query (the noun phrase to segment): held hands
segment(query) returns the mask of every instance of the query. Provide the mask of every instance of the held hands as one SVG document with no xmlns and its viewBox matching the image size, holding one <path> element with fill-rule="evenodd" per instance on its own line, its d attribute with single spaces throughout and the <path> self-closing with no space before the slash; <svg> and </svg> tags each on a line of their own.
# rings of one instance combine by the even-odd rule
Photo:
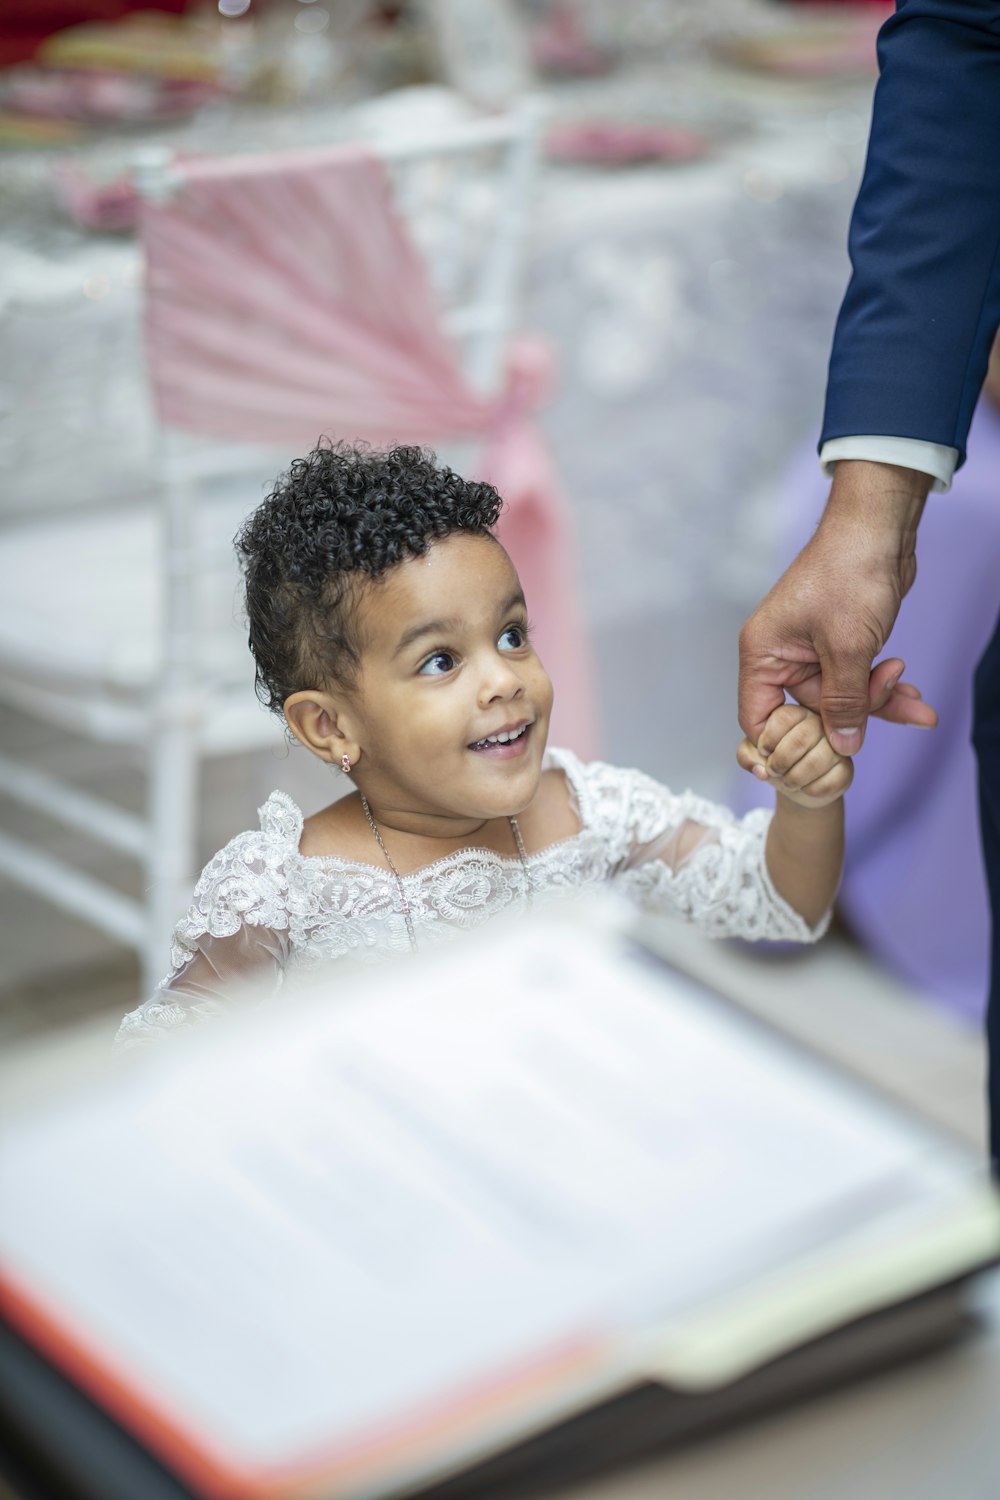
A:
<svg viewBox="0 0 1000 1500">
<path fill-rule="evenodd" d="M 853 781 L 853 762 L 836 752 L 824 734 L 822 722 L 818 714 L 796 704 L 786 704 L 771 713 L 766 721 L 756 747 L 749 738 L 744 739 L 737 750 L 737 760 L 740 766 L 773 786 L 778 794 L 803 807 L 816 810 L 840 799 Z"/>
<path fill-rule="evenodd" d="M 912 471 L 861 461 L 839 462 L 825 513 L 815 534 L 743 627 L 740 639 L 740 724 L 751 741 L 758 745 L 767 717 L 784 702 L 786 692 L 804 705 L 819 711 L 831 743 L 846 756 L 859 750 L 869 714 L 894 722 L 926 728 L 935 726 L 938 717 L 913 685 L 899 681 L 904 665 L 897 657 L 872 665 L 890 634 L 899 606 L 914 579 L 916 531 L 930 478 Z"/>
</svg>

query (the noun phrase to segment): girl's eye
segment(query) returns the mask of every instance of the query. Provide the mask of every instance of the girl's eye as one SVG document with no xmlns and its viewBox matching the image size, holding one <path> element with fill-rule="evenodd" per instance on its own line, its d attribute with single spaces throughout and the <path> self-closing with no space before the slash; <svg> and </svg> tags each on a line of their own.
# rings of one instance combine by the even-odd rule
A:
<svg viewBox="0 0 1000 1500">
<path fill-rule="evenodd" d="M 511 651 L 523 648 L 527 642 L 527 630 L 521 626 L 511 626 L 504 631 L 498 641 L 498 648 L 503 651 Z"/>
<path fill-rule="evenodd" d="M 455 659 L 449 652 L 437 652 L 426 660 L 419 669 L 419 675 L 444 675 L 455 667 Z"/>
</svg>

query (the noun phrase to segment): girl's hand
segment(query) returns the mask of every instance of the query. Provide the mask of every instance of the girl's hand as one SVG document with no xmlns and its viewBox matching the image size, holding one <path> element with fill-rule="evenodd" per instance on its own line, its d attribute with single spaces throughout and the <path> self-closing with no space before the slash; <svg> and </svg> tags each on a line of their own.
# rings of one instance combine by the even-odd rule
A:
<svg viewBox="0 0 1000 1500">
<path fill-rule="evenodd" d="M 788 703 L 774 710 L 767 719 L 756 747 L 749 739 L 744 739 L 737 751 L 737 760 L 741 767 L 774 786 L 777 793 L 800 806 L 812 809 L 823 807 L 842 797 L 853 780 L 852 760 L 837 753 L 824 734 L 822 722 L 818 714 L 797 704 Z"/>
</svg>

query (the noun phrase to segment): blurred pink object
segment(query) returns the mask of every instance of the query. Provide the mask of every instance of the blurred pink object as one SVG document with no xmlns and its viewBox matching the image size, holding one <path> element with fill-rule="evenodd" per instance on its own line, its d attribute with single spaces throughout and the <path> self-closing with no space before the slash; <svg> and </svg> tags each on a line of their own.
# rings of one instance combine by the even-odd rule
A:
<svg viewBox="0 0 1000 1500">
<path fill-rule="evenodd" d="M 163 424 L 226 439 L 311 449 L 320 434 L 383 443 L 485 438 L 484 470 L 508 503 L 500 531 L 526 583 L 539 650 L 558 687 L 553 738 L 585 756 L 596 752 L 596 710 L 576 577 L 573 521 L 533 415 L 549 378 L 549 360 L 535 340 L 515 341 L 509 353 L 506 387 L 498 398 L 481 397 L 468 385 L 446 333 L 424 268 L 394 208 L 388 175 L 379 161 L 362 150 L 337 148 L 256 158 L 193 161 L 172 167 L 173 192 L 166 201 L 141 200 L 140 223 L 147 254 L 147 338 L 154 397 Z"/>
<path fill-rule="evenodd" d="M 709 151 L 711 143 L 708 137 L 686 127 L 620 122 L 607 120 L 555 126 L 546 136 L 546 151 L 550 157 L 566 161 L 600 165 L 621 165 L 646 161 L 681 162 L 699 159 Z"/>
<path fill-rule="evenodd" d="M 53 165 L 53 178 L 58 196 L 74 221 L 82 227 L 98 231 L 120 231 L 134 229 L 138 210 L 138 196 L 130 175 L 126 173 L 104 183 L 95 182 L 76 161 L 63 161 Z"/>
<path fill-rule="evenodd" d="M 607 71 L 613 65 L 614 57 L 609 52 L 595 45 L 588 37 L 583 19 L 577 6 L 569 0 L 552 0 L 544 19 L 535 29 L 532 36 L 532 49 L 535 62 L 544 72 L 555 75 L 578 76 L 590 76 Z"/>
<path fill-rule="evenodd" d="M 5 108 L 30 114 L 92 122 L 142 123 L 173 120 L 189 114 L 221 91 L 215 84 L 200 80 L 159 77 L 111 70 L 46 68 L 25 64 L 6 71 L 4 97 Z"/>
</svg>

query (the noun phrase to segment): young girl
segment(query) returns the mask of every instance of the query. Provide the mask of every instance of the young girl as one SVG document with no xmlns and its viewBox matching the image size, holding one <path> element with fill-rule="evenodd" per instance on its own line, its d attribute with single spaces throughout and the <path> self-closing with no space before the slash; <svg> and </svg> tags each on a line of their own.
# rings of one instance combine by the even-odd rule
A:
<svg viewBox="0 0 1000 1500">
<path fill-rule="evenodd" d="M 426 948 L 509 910 L 610 880 L 645 906 L 682 915 L 712 934 L 812 942 L 824 931 L 842 867 L 842 798 L 853 768 L 828 745 L 816 714 L 790 704 L 774 712 L 757 747 L 744 740 L 737 759 L 778 791 L 775 812 L 754 811 L 742 820 L 689 792 L 676 795 L 638 771 L 580 762 L 571 752 L 546 747 L 554 689 L 531 643 L 526 605 L 514 567 L 493 532 L 503 502 L 490 485 L 465 481 L 419 449 L 401 446 L 385 452 L 325 444 L 293 465 L 238 535 L 259 694 L 302 743 L 354 789 L 307 819 L 285 793 L 273 792 L 260 812 L 260 828 L 236 836 L 204 869 L 190 910 L 176 928 L 169 974 L 151 999 L 123 1019 L 117 1045 L 131 1047 L 223 1010 L 249 979 L 277 992 L 287 969 L 342 958 L 368 961 Z"/>
</svg>

